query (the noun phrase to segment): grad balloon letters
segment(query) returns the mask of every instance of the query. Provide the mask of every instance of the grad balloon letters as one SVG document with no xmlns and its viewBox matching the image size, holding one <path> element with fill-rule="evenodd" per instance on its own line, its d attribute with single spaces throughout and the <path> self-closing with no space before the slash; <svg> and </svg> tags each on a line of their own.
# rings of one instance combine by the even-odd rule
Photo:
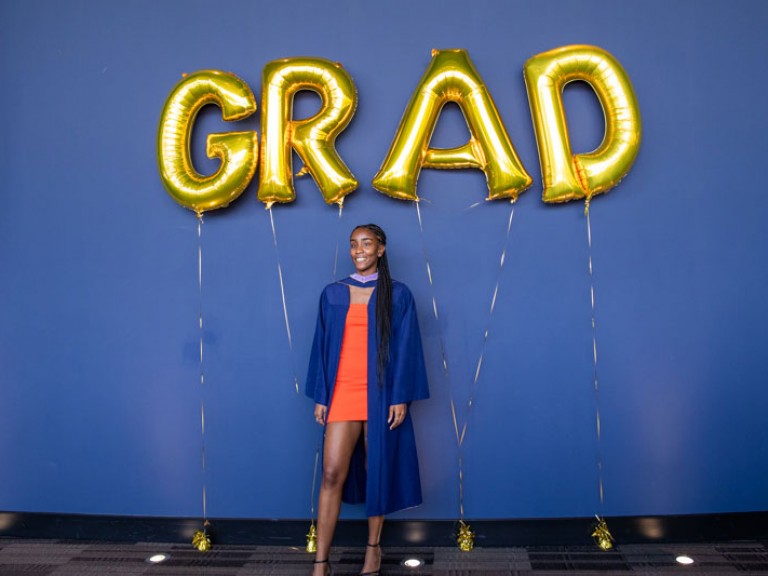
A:
<svg viewBox="0 0 768 576">
<path fill-rule="evenodd" d="M 217 104 L 222 110 L 222 118 L 227 121 L 239 120 L 248 116 L 256 110 L 255 99 L 248 85 L 232 74 L 211 70 L 205 70 L 188 75 L 178 83 L 171 93 L 162 112 L 157 142 L 159 167 L 162 180 L 169 194 L 182 205 L 193 210 L 199 215 L 208 210 L 224 207 L 240 195 L 252 178 L 257 164 L 257 135 L 254 131 L 212 134 L 208 136 L 206 150 L 209 157 L 221 159 L 221 164 L 217 172 L 209 176 L 200 175 L 192 165 L 190 154 L 190 139 L 195 118 L 202 107 L 207 104 Z"/>
<path fill-rule="evenodd" d="M 531 185 L 532 181 L 520 162 L 502 123 L 495 105 L 465 50 L 434 50 L 431 64 L 407 107 L 388 155 L 373 182 L 373 187 L 394 198 L 417 200 L 416 184 L 421 167 L 444 169 L 477 168 L 485 173 L 489 190 L 488 199 L 509 198 L 515 199 L 519 193 Z M 451 101 L 457 103 L 467 120 L 471 136 L 468 144 L 452 149 L 435 149 L 428 146 L 441 110 L 446 103 Z"/>
<path fill-rule="evenodd" d="M 334 147 L 336 137 L 349 123 L 357 106 L 357 96 L 353 80 L 340 65 L 321 58 L 294 58 L 271 62 L 263 69 L 262 92 L 262 161 L 260 169 L 258 198 L 269 206 L 275 202 L 289 202 L 295 199 L 292 171 L 292 147 L 304 163 L 301 173 L 308 172 L 319 187 L 327 203 L 341 203 L 344 197 L 356 189 L 358 182 L 338 155 Z M 319 94 L 322 100 L 321 108 L 313 117 L 302 120 L 292 120 L 293 96 L 300 90 L 311 90 Z"/>
<path fill-rule="evenodd" d="M 631 82 L 620 64 L 608 52 L 593 46 L 574 45 L 555 49 L 535 56 L 525 63 L 524 73 L 538 146 L 543 183 L 543 201 L 548 202 L 563 202 L 579 198 L 591 199 L 593 195 L 605 192 L 616 185 L 630 169 L 638 152 L 641 136 L 641 123 L 638 105 Z M 591 153 L 572 155 L 562 99 L 562 90 L 568 82 L 582 80 L 590 84 L 602 105 L 605 121 L 604 141 Z"/>
<path fill-rule="evenodd" d="M 170 195 L 180 204 L 198 213 L 226 206 L 241 194 L 253 177 L 261 154 L 257 198 L 268 206 L 295 200 L 291 152 L 295 151 L 304 164 L 297 175 L 311 174 L 327 204 L 340 204 L 359 184 L 334 147 L 337 136 L 348 126 L 357 107 L 355 83 L 341 65 L 322 58 L 303 57 L 272 61 L 264 67 L 262 78 L 261 142 L 255 131 L 210 134 L 207 139 L 207 154 L 222 161 L 217 172 L 207 177 L 196 172 L 190 159 L 190 139 L 196 115 L 205 104 L 218 104 L 226 121 L 240 120 L 256 112 L 256 103 L 249 86 L 232 74 L 208 69 L 186 76 L 171 92 L 162 111 L 157 144 L 161 178 Z M 539 154 L 543 184 L 543 200 L 548 204 L 592 197 L 610 190 L 628 173 L 638 153 L 641 137 L 641 122 L 638 104 L 631 82 L 619 62 L 607 52 L 595 46 L 571 45 L 535 55 L 524 64 L 524 76 Z M 514 201 L 532 182 L 512 145 L 493 100 L 465 50 L 434 50 L 429 66 L 407 106 L 385 160 L 372 182 L 375 188 L 393 198 L 418 201 L 416 186 L 421 168 L 452 169 L 474 168 L 485 172 L 489 200 L 508 198 Z M 594 152 L 572 155 L 562 98 L 563 87 L 573 81 L 586 81 L 595 92 L 604 111 L 605 131 L 603 140 Z M 443 107 L 454 101 L 462 111 L 471 136 L 465 145 L 448 149 L 430 148 L 430 140 Z M 293 120 L 293 98 L 301 90 L 315 91 L 321 98 L 321 109 L 310 118 Z"/>
</svg>

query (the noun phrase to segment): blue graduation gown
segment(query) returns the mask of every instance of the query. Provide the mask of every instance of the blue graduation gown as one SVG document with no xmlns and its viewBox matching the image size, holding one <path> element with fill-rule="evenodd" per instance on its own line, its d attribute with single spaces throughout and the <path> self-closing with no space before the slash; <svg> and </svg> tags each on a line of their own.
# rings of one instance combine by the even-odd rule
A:
<svg viewBox="0 0 768 576">
<path fill-rule="evenodd" d="M 429 394 L 421 340 L 413 296 L 405 284 L 392 280 L 392 311 L 390 345 L 390 362 L 386 371 L 386 382 L 379 386 L 377 372 L 377 334 L 375 304 L 375 289 L 368 304 L 368 446 L 367 469 L 362 435 L 353 455 L 349 473 L 344 487 L 343 500 L 349 503 L 366 503 L 367 516 L 376 516 L 419 505 L 422 501 L 419 472 L 413 425 L 409 409 L 402 424 L 391 431 L 387 423 L 390 406 L 428 398 Z M 350 277 L 325 286 L 321 296 L 306 385 L 306 394 L 319 404 L 328 406 L 332 397 L 338 368 L 346 318 L 350 302 L 349 286 L 370 287 L 372 283 L 363 284 Z"/>
</svg>

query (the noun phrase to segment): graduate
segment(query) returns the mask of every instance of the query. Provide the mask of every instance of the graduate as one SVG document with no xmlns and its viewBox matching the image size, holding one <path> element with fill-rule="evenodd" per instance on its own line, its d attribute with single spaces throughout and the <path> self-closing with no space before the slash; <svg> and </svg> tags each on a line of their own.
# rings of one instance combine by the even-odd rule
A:
<svg viewBox="0 0 768 576">
<path fill-rule="evenodd" d="M 329 560 L 330 549 L 342 502 L 365 503 L 368 520 L 368 537 L 362 575 L 379 576 L 381 563 L 380 537 L 385 514 L 422 504 L 422 497 L 413 425 L 408 408 L 412 401 L 429 398 L 421 340 L 413 297 L 407 285 L 391 279 L 386 252 L 386 235 L 378 225 L 368 224 L 355 227 L 350 238 L 350 255 L 356 271 L 352 276 L 326 286 L 321 296 L 305 391 L 315 401 L 314 418 L 325 428 L 322 473 L 318 510 L 317 552 L 313 565 L 314 576 L 325 576 L 332 572 Z"/>
</svg>

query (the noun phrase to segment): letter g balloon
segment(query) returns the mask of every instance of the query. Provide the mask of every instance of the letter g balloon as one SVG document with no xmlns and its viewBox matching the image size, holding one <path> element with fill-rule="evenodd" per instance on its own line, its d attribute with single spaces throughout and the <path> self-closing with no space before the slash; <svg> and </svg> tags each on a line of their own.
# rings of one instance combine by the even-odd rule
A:
<svg viewBox="0 0 768 576">
<path fill-rule="evenodd" d="M 207 176 L 199 174 L 192 165 L 190 150 L 190 139 L 195 119 L 201 108 L 207 104 L 217 104 L 222 110 L 222 116 L 225 121 L 241 120 L 256 111 L 256 101 L 248 85 L 233 74 L 212 70 L 203 70 L 189 75 L 177 84 L 168 98 L 161 116 L 157 142 L 159 167 L 162 181 L 170 195 L 180 204 L 195 211 L 199 215 L 206 211 L 226 206 L 243 192 L 255 173 L 258 157 L 258 138 L 255 131 L 218 133 L 208 135 L 206 150 L 209 157 L 221 159 L 221 164 L 216 173 Z"/>
</svg>

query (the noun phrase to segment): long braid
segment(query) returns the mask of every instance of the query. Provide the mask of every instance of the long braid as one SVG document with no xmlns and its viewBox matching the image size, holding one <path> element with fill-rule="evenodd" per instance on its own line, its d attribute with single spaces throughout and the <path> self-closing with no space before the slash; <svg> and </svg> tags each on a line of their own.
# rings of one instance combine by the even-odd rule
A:
<svg viewBox="0 0 768 576">
<path fill-rule="evenodd" d="M 379 341 L 377 360 L 377 372 L 380 383 L 384 384 L 385 380 L 386 367 L 389 361 L 389 343 L 391 327 L 392 303 L 392 282 L 389 270 L 386 251 L 379 260 L 378 265 L 378 271 L 379 275 L 377 285 L 376 313 Z"/>
<path fill-rule="evenodd" d="M 378 278 L 376 292 L 376 317 L 378 342 L 377 361 L 377 373 L 380 385 L 384 384 L 387 365 L 389 361 L 389 344 L 391 327 L 392 307 L 392 281 L 389 269 L 386 250 L 378 260 L 377 266 Z M 374 234 L 382 245 L 386 246 L 386 234 L 377 224 L 366 224 L 355 227 L 368 229 Z"/>
</svg>

